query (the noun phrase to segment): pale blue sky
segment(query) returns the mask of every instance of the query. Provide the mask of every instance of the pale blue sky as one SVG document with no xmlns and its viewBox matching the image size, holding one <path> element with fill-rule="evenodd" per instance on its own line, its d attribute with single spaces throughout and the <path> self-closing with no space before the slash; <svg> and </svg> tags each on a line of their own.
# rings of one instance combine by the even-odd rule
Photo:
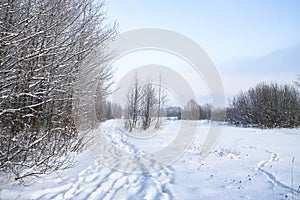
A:
<svg viewBox="0 0 300 200">
<path fill-rule="evenodd" d="M 229 60 L 252 56 L 259 56 L 267 54 L 279 49 L 289 47 L 300 43 L 300 1 L 296 0 L 219 0 L 189 0 L 185 1 L 173 0 L 109 0 L 107 3 L 108 15 L 111 20 L 116 20 L 119 24 L 121 32 L 142 28 L 162 28 L 176 31 L 189 37 L 203 47 L 216 64 Z"/>
<path fill-rule="evenodd" d="M 237 93 L 242 89 L 245 90 L 261 81 L 280 81 L 284 82 L 294 80 L 298 71 L 293 70 L 281 75 L 272 76 L 272 71 L 262 76 L 256 76 L 252 74 L 236 74 L 223 68 L 223 64 L 237 60 L 263 56 L 278 50 L 300 45 L 300 0 L 205 0 L 189 0 L 185 1 L 173 0 L 107 0 L 107 13 L 109 21 L 117 21 L 119 25 L 119 29 L 120 33 L 141 28 L 156 28 L 167 29 L 175 31 L 188 37 L 200 45 L 207 53 L 216 65 L 223 80 L 225 91 L 228 99 Z M 168 66 L 179 63 L 177 67 L 186 69 L 189 67 L 179 62 L 177 58 L 171 58 L 162 54 L 160 55 L 151 53 L 139 61 L 132 56 L 119 62 L 119 66 L 127 65 L 130 69 L 134 66 L 146 64 L 154 60 L 162 63 Z M 203 86 L 203 80 L 198 80 L 195 78 L 188 78 L 191 84 L 195 88 L 198 98 L 198 102 L 203 103 L 207 100 L 207 88 L 203 88 L 199 89 L 199 81 Z M 187 70 L 187 76 L 193 72 Z M 128 63 L 133 64 L 130 68 Z M 122 75 L 127 72 L 121 72 L 121 77 Z M 122 69 L 126 71 L 127 67 Z"/>
</svg>

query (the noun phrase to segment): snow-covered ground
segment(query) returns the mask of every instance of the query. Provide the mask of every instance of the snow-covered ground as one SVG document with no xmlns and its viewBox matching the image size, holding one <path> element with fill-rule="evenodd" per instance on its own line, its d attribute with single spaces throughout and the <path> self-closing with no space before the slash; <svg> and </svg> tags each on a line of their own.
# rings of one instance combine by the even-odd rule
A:
<svg viewBox="0 0 300 200">
<path fill-rule="evenodd" d="M 165 121 L 162 129 L 158 131 L 150 130 L 139 134 L 137 130 L 130 136 L 124 131 L 122 120 L 111 120 L 103 124 L 99 129 L 111 143 L 122 150 L 135 154 L 143 152 L 148 153 L 154 153 L 166 147 L 176 136 L 180 128 L 187 132 L 193 127 L 198 126 L 194 141 L 179 159 L 169 166 L 159 166 L 158 170 L 147 173 L 128 173 L 122 170 L 115 170 L 105 166 L 88 151 L 76 156 L 76 166 L 71 169 L 50 174 L 35 180 L 28 187 L 12 180 L 9 175 L 1 174 L 0 193 L 0 199 L 136 199 L 259 199 L 300 199 L 300 129 L 279 129 L 265 130 L 250 128 L 241 128 L 225 126 L 217 145 L 208 156 L 203 159 L 200 155 L 201 146 L 208 131 L 209 123 L 192 121 Z"/>
</svg>

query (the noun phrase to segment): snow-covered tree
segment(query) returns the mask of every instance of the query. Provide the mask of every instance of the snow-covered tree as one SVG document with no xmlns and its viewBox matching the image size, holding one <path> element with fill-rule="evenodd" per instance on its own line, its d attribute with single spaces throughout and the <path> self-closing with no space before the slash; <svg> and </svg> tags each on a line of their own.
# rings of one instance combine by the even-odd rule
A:
<svg viewBox="0 0 300 200">
<path fill-rule="evenodd" d="M 63 162 L 61 157 L 71 151 L 77 151 L 82 145 L 82 139 L 78 136 L 72 115 L 73 95 L 72 83 L 77 79 L 78 67 L 82 60 L 97 46 L 114 35 L 115 29 L 106 25 L 103 7 L 104 2 L 91 0 L 50 0 L 46 1 L 34 0 L 1 0 L 0 5 L 0 108 L 0 170 L 12 170 L 19 179 L 31 175 L 35 175 L 66 166 L 67 162 Z M 108 68 L 102 67 L 103 71 L 110 72 Z M 31 169 L 25 171 L 26 167 Z"/>
<path fill-rule="evenodd" d="M 264 128 L 287 127 L 296 127 L 300 126 L 300 97 L 299 90 L 295 87 L 291 85 L 279 85 L 275 83 L 270 84 L 262 83 L 255 87 L 250 89 L 246 92 L 241 93 L 233 99 L 230 107 L 228 110 L 227 118 L 231 123 L 239 125 L 252 125 Z"/>
</svg>

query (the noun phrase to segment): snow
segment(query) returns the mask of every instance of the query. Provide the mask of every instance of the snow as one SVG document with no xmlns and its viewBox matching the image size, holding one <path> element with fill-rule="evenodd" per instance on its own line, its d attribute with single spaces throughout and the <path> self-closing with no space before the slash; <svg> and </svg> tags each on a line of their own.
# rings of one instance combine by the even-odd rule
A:
<svg viewBox="0 0 300 200">
<path fill-rule="evenodd" d="M 147 154 L 159 151 L 167 146 L 176 136 L 180 127 L 185 131 L 193 130 L 189 128 L 198 126 L 197 132 L 193 142 L 178 160 L 168 166 L 160 166 L 157 171 L 149 173 L 126 173 L 125 171 L 112 169 L 104 165 L 87 150 L 79 155 L 75 155 L 76 163 L 74 168 L 46 175 L 38 179 L 33 179 L 28 186 L 14 181 L 12 175 L 0 173 L 0 199 L 137 199 L 239 199 L 300 199 L 300 129 L 270 129 L 242 128 L 227 126 L 223 127 L 223 133 L 216 146 L 208 156 L 203 159 L 200 155 L 201 147 L 209 128 L 210 122 L 165 120 L 161 130 L 148 130 L 139 135 L 137 131 L 129 134 L 124 129 L 123 120 L 111 120 L 102 124 L 99 128 L 105 136 L 115 147 L 132 154 L 142 153 Z M 293 156 L 295 161 L 292 163 Z"/>
</svg>

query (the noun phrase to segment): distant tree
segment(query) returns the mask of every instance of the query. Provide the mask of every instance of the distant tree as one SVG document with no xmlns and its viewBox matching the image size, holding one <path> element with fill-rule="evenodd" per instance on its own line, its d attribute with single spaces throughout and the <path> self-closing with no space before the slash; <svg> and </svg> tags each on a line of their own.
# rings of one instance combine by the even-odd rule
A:
<svg viewBox="0 0 300 200">
<path fill-rule="evenodd" d="M 300 126 L 300 100 L 299 91 L 294 86 L 290 85 L 279 85 L 275 83 L 270 84 L 262 83 L 255 87 L 248 90 L 247 92 L 241 93 L 232 100 L 231 105 L 228 109 L 227 114 L 227 120 L 233 124 L 240 125 L 252 125 L 264 128 L 289 127 L 296 127 Z"/>
<path fill-rule="evenodd" d="M 107 101 L 106 104 L 106 120 L 114 119 L 112 108 L 112 105 L 110 101 Z"/>
<path fill-rule="evenodd" d="M 160 127 L 164 113 L 164 109 L 166 102 L 167 97 L 164 90 L 162 83 L 162 76 L 160 75 L 158 84 L 151 81 L 146 82 L 141 82 L 138 78 L 137 73 L 132 86 L 128 91 L 127 96 L 127 102 L 125 110 L 125 128 L 131 131 L 135 128 L 140 128 L 144 130 L 150 128 L 152 122 L 155 122 L 154 128 L 158 129 Z"/>
<path fill-rule="evenodd" d="M 158 129 L 160 128 L 162 120 L 161 119 L 163 115 L 163 113 L 167 99 L 167 97 L 164 91 L 164 89 L 162 85 L 162 74 L 160 73 L 158 86 L 157 91 L 157 109 L 156 107 L 157 113 L 157 117 L 156 121 L 155 128 Z"/>
<path fill-rule="evenodd" d="M 210 104 L 204 104 L 206 105 L 202 105 L 200 108 L 200 119 L 204 120 L 205 119 L 209 120 L 211 119 L 212 105 Z"/>
<path fill-rule="evenodd" d="M 213 121 L 224 122 L 226 120 L 226 116 L 227 108 L 213 108 L 211 111 L 211 118 L 209 118 Z"/>
<path fill-rule="evenodd" d="M 111 106 L 113 117 L 114 119 L 118 119 L 122 118 L 123 113 L 123 109 L 119 104 L 113 103 Z"/>
<path fill-rule="evenodd" d="M 97 117 L 100 122 L 101 122 L 112 119 L 118 119 L 122 117 L 123 111 L 122 107 L 118 104 L 114 103 L 110 103 L 112 102 L 105 100 L 107 101 L 101 102 L 96 109 Z"/>
<path fill-rule="evenodd" d="M 126 115 L 125 127 L 131 132 L 136 127 L 138 119 L 138 115 L 140 111 L 140 109 L 142 98 L 142 86 L 141 86 L 137 76 L 137 74 L 136 74 L 133 85 L 129 90 L 127 96 Z"/>
<path fill-rule="evenodd" d="M 143 130 L 145 130 L 149 128 L 151 124 L 152 116 L 154 111 L 154 107 L 156 103 L 157 99 L 156 98 L 156 93 L 155 88 L 152 83 L 148 82 L 148 83 L 144 85 L 142 91 L 142 95 L 141 112 L 143 124 L 142 126 Z"/>
<path fill-rule="evenodd" d="M 166 110 L 166 115 L 168 118 L 172 118 L 176 117 L 179 121 L 181 119 L 181 115 L 182 111 L 181 107 L 175 106 L 171 106 L 173 107 L 167 107 Z"/>
<path fill-rule="evenodd" d="M 194 99 L 190 99 L 192 100 L 189 100 L 187 104 L 184 106 L 183 115 L 183 119 L 192 120 L 199 120 L 200 118 L 200 114 L 201 108 L 198 104 Z"/>
</svg>

